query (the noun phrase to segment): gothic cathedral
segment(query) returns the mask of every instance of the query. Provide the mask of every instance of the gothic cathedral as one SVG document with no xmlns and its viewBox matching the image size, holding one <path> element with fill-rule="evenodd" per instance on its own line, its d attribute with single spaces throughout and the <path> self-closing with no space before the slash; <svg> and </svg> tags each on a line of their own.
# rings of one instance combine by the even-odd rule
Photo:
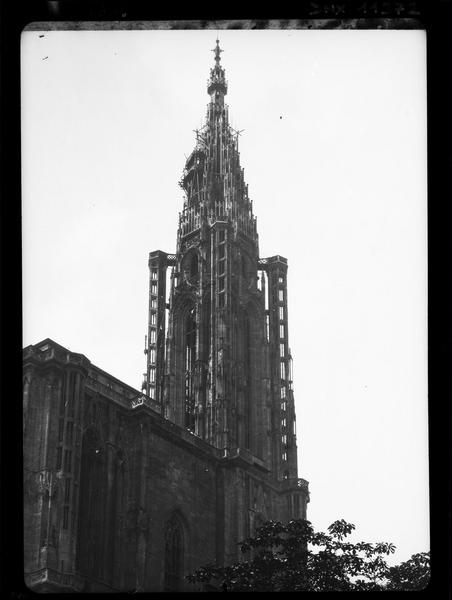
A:
<svg viewBox="0 0 452 600">
<path fill-rule="evenodd" d="M 146 347 L 147 367 L 141 393 L 90 363 L 84 355 L 73 353 L 49 339 L 24 349 L 24 579 L 31 590 L 44 592 L 191 591 L 183 576 L 206 562 L 231 563 L 239 558 L 238 543 L 266 519 L 305 518 L 309 494 L 307 481 L 298 478 L 296 428 L 287 319 L 287 260 L 281 256 L 260 258 L 256 222 L 239 158 L 237 132 L 228 124 L 227 83 L 217 42 L 207 90 L 210 97 L 205 124 L 196 134 L 196 146 L 187 160 L 180 184 L 186 194 L 179 220 L 175 255 L 156 250 L 149 255 L 150 282 L 149 321 Z"/>
</svg>

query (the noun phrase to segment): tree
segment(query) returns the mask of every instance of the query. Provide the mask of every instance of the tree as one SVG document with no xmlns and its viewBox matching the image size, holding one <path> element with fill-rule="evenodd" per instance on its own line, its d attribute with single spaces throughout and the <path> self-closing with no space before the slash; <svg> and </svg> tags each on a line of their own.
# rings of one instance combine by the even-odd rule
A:
<svg viewBox="0 0 452 600">
<path fill-rule="evenodd" d="M 255 535 L 243 541 L 240 545 L 244 560 L 225 567 L 211 563 L 201 567 L 187 577 L 188 581 L 206 586 L 212 589 L 227 591 L 268 591 L 272 592 L 293 591 L 342 591 L 351 590 L 362 591 L 406 588 L 386 587 L 390 584 L 399 585 L 396 580 L 402 584 L 415 568 L 415 564 L 398 571 L 389 569 L 383 556 L 395 552 L 395 545 L 388 543 L 373 544 L 362 542 L 353 544 L 345 540 L 356 527 L 343 520 L 335 521 L 328 529 L 328 533 L 316 532 L 309 521 L 298 519 L 285 524 L 273 521 L 268 521 L 256 530 Z M 396 578 L 392 584 L 391 576 Z"/>
<path fill-rule="evenodd" d="M 388 582 L 386 588 L 388 590 L 420 590 L 425 588 L 428 584 L 430 580 L 430 552 L 424 552 L 412 555 L 410 559 L 389 569 L 388 577 Z"/>
</svg>

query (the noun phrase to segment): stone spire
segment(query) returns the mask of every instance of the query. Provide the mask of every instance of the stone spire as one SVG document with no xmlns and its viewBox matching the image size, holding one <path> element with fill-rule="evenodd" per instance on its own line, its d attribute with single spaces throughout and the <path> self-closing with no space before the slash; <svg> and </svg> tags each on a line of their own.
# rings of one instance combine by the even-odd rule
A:
<svg viewBox="0 0 452 600">
<path fill-rule="evenodd" d="M 238 149 L 238 140 L 239 132 L 233 130 L 229 124 L 228 107 L 223 100 L 227 90 L 227 83 L 224 69 L 220 64 L 222 50 L 217 39 L 216 46 L 213 50 L 215 57 L 215 64 L 210 70 L 207 90 L 212 100 L 208 103 L 205 124 L 196 133 L 196 145 L 186 162 L 180 185 L 184 189 L 185 195 L 183 210 L 180 215 L 179 230 L 179 246 L 183 243 L 183 239 L 201 228 L 202 223 L 210 227 L 215 221 L 224 221 L 229 223 L 249 239 L 253 244 L 257 244 L 256 220 L 253 214 L 252 203 L 248 196 L 248 187 L 244 180 L 244 172 L 240 165 L 240 157 Z"/>
<path fill-rule="evenodd" d="M 219 66 L 220 60 L 221 60 L 220 53 L 224 51 L 219 47 L 219 40 L 217 37 L 216 43 L 216 47 L 212 50 L 215 54 L 215 58 L 216 66 L 220 67 Z"/>
<path fill-rule="evenodd" d="M 224 101 L 227 85 L 221 61 L 221 48 L 217 39 L 207 90 L 210 96 L 204 125 L 196 131 L 196 145 L 186 161 L 180 185 L 184 191 L 183 207 L 180 213 L 175 255 L 156 251 L 149 256 L 150 284 L 147 393 L 160 408 L 163 416 L 216 448 L 224 458 L 244 456 L 244 461 L 262 468 L 277 486 L 294 498 L 293 513 L 302 515 L 306 502 L 304 489 L 300 489 L 297 472 L 297 450 L 291 360 L 288 332 L 287 291 L 287 259 L 279 255 L 263 258 L 259 256 L 257 226 L 238 150 L 238 133 L 229 124 L 228 107 Z M 166 290 L 169 267 L 171 288 L 168 298 Z"/>
<path fill-rule="evenodd" d="M 212 50 L 215 55 L 215 66 L 210 71 L 210 77 L 208 81 L 208 86 L 207 90 L 213 102 L 217 101 L 222 102 L 223 96 L 227 94 L 227 83 L 225 77 L 225 72 L 220 64 L 221 58 L 220 53 L 224 51 L 219 47 L 219 41 L 217 38 L 216 43 L 216 47 Z"/>
</svg>

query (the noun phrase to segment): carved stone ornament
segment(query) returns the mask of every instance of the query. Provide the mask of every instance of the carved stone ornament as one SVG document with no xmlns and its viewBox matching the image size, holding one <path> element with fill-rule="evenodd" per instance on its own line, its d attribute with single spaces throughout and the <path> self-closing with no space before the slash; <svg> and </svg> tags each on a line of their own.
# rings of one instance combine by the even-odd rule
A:
<svg viewBox="0 0 452 600">
<path fill-rule="evenodd" d="M 56 472 L 48 469 L 46 469 L 38 473 L 37 487 L 40 494 L 47 492 L 53 497 L 57 490 L 59 482 L 63 474 L 61 470 Z"/>
</svg>

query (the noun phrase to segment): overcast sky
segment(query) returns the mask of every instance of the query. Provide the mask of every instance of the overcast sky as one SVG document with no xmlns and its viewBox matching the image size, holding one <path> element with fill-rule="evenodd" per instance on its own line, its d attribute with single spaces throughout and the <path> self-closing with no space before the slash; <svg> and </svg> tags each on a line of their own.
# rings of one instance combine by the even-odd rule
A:
<svg viewBox="0 0 452 600">
<path fill-rule="evenodd" d="M 357 525 L 356 539 L 393 542 L 398 549 L 392 563 L 428 549 L 427 346 L 426 97 L 425 33 L 421 31 L 219 31 L 229 89 L 227 97 L 233 126 L 243 132 L 240 138 L 241 161 L 257 217 L 261 257 L 280 254 L 288 258 L 289 343 L 293 354 L 300 476 L 310 481 L 311 496 L 307 517 L 321 530 L 340 517 Z M 203 124 L 208 98 L 206 87 L 216 35 L 214 31 L 122 31 L 24 32 L 22 36 L 24 346 L 49 337 L 76 352 L 83 353 L 96 365 L 139 390 L 145 369 L 144 336 L 147 330 L 148 290 L 148 253 L 154 249 L 175 252 L 178 215 L 184 198 L 179 182 L 186 157 L 194 147 L 194 129 Z"/>
</svg>

